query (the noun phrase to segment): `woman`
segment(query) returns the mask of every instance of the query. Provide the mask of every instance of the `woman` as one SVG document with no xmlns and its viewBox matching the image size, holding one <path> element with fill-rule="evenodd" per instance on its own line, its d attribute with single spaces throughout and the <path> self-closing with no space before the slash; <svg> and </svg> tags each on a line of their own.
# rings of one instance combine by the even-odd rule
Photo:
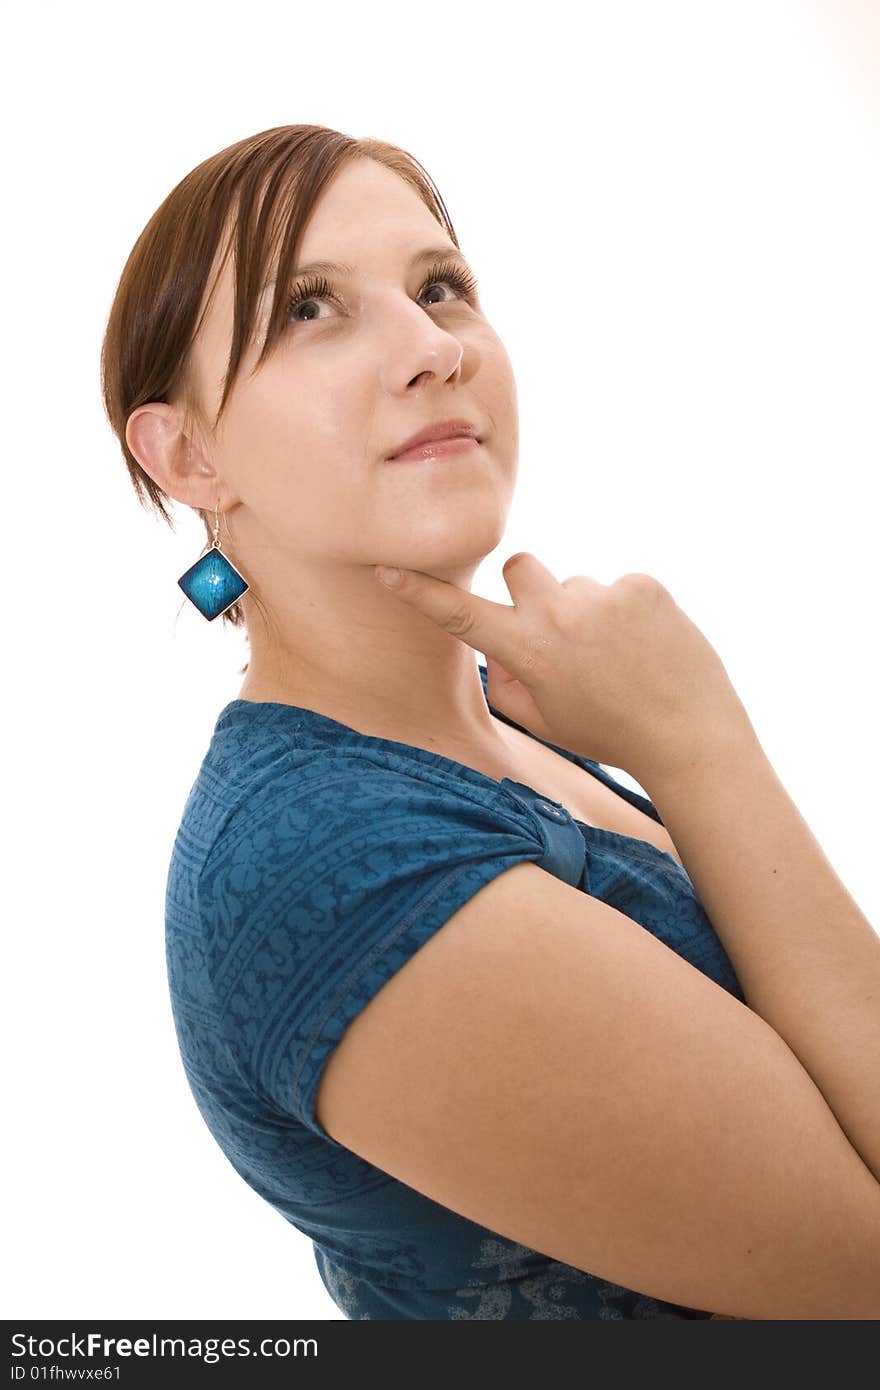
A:
<svg viewBox="0 0 880 1390">
<path fill-rule="evenodd" d="M 629 574 L 607 587 L 581 575 L 562 584 L 531 554 L 512 556 L 503 569 L 514 608 L 470 595 L 473 572 L 501 540 L 517 472 L 516 392 L 509 359 L 487 320 L 439 193 L 409 153 L 315 125 L 267 130 L 215 155 L 186 176 L 147 223 L 126 264 L 108 321 L 102 359 L 105 404 L 136 489 L 165 516 L 169 497 L 201 512 L 211 547 L 178 582 L 202 614 L 246 627 L 251 652 L 239 696 L 222 709 L 176 836 L 167 888 L 167 953 L 174 1017 L 186 1074 L 204 1119 L 239 1174 L 313 1243 L 318 1270 L 335 1303 L 352 1319 L 874 1318 L 880 1315 L 880 1118 L 871 1059 L 880 1053 L 880 944 L 777 780 L 716 653 L 654 578 Z M 600 764 L 628 768 L 652 800 L 617 783 Z M 403 569 L 396 589 L 378 582 L 377 564 Z"/>
</svg>

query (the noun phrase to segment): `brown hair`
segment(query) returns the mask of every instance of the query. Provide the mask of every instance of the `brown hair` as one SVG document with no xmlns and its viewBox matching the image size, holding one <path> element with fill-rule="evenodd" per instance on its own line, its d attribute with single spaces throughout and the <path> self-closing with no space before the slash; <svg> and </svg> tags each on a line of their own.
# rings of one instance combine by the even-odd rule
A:
<svg viewBox="0 0 880 1390">
<path fill-rule="evenodd" d="M 113 298 L 100 353 L 103 407 L 119 443 L 139 501 L 147 508 L 151 505 L 173 530 L 167 494 L 140 465 L 126 443 L 125 430 L 129 415 L 150 401 L 183 403 L 186 433 L 196 421 L 215 432 L 239 372 L 241 360 L 254 332 L 262 285 L 275 266 L 276 280 L 267 334 L 253 374 L 259 370 L 283 334 L 286 292 L 307 220 L 324 186 L 346 161 L 359 157 L 372 158 L 398 174 L 416 191 L 455 244 L 460 245 L 441 196 L 424 167 L 407 150 L 376 139 L 352 137 L 321 125 L 291 125 L 272 128 L 237 142 L 199 164 L 176 185 L 149 219 L 128 256 Z M 225 236 L 218 274 L 233 249 L 234 303 L 231 346 L 219 409 L 210 427 L 193 385 L 191 359 L 211 267 Z M 245 617 L 240 600 L 222 614 L 223 621 L 243 628 Z M 207 551 L 213 538 L 213 511 L 198 509 L 205 526 Z"/>
</svg>

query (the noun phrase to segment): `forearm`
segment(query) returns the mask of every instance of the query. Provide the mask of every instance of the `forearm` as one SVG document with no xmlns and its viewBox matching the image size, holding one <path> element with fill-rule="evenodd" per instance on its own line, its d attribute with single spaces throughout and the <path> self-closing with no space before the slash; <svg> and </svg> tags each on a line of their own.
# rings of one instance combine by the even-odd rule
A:
<svg viewBox="0 0 880 1390">
<path fill-rule="evenodd" d="M 640 777 L 673 841 L 700 900 L 733 965 L 748 1004 L 784 1039 L 819 1088 L 856 1151 L 880 1182 L 880 937 L 856 905 L 781 783 L 750 726 L 718 740 L 674 769 Z"/>
</svg>

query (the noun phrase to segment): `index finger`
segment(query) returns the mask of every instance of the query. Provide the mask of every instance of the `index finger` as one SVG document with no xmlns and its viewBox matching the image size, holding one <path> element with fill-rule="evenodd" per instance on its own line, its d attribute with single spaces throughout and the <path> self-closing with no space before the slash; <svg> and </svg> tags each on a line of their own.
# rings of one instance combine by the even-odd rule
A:
<svg viewBox="0 0 880 1390">
<path fill-rule="evenodd" d="M 531 670 L 525 658 L 530 647 L 525 610 L 529 599 L 538 604 L 541 598 L 549 598 L 562 587 L 551 572 L 527 550 L 518 550 L 503 563 L 502 573 L 513 600 L 513 606 L 498 603 L 419 570 L 399 570 L 400 581 L 391 591 L 451 634 L 485 655 L 492 657 L 514 676 L 525 682 Z M 377 578 L 382 567 L 377 565 Z"/>
<path fill-rule="evenodd" d="M 513 674 L 517 675 L 524 647 L 522 617 L 514 606 L 501 604 L 479 596 L 426 573 L 412 570 L 400 570 L 400 582 L 390 590 L 403 601 L 422 613 L 440 627 L 476 650 L 494 658 Z M 380 567 L 376 566 L 377 578 Z"/>
</svg>

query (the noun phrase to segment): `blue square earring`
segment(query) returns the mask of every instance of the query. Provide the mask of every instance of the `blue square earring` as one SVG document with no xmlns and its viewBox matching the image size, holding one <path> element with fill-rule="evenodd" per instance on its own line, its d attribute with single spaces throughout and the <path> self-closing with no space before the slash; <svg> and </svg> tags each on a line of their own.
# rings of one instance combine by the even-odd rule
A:
<svg viewBox="0 0 880 1390">
<path fill-rule="evenodd" d="M 250 587 L 238 570 L 221 551 L 219 539 L 219 499 L 215 508 L 214 533 L 210 549 L 178 579 L 178 583 L 186 596 L 208 621 L 212 621 L 235 603 Z"/>
</svg>

